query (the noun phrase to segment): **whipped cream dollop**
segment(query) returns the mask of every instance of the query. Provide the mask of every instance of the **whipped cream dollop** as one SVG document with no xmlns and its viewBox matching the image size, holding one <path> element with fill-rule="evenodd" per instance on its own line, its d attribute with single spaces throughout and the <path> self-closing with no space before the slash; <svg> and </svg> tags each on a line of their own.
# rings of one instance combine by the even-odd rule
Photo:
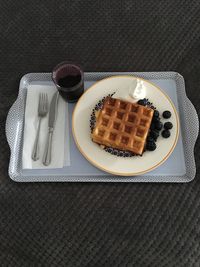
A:
<svg viewBox="0 0 200 267">
<path fill-rule="evenodd" d="M 115 94 L 114 93 L 113 98 L 117 98 L 123 100 L 131 102 L 135 102 L 146 97 L 146 89 L 144 83 L 144 81 L 140 79 L 134 79 L 127 88 L 122 90 L 122 89 L 117 90 Z"/>
</svg>

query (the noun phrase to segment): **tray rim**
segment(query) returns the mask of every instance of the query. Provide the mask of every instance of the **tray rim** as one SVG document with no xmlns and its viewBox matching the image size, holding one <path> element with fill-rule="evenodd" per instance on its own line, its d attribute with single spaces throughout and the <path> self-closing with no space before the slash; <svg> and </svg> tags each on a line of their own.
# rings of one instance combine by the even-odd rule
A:
<svg viewBox="0 0 200 267">
<path fill-rule="evenodd" d="M 15 171 L 13 162 L 14 158 L 13 152 L 13 148 L 11 145 L 11 136 L 9 126 L 10 118 L 12 112 L 18 109 L 19 105 L 23 105 L 23 96 L 22 94 L 27 84 L 32 81 L 35 81 L 34 76 L 41 76 L 46 79 L 43 81 L 49 81 L 52 73 L 30 73 L 26 74 L 22 77 L 20 81 L 19 92 L 18 96 L 16 100 L 9 110 L 8 115 L 6 121 L 6 135 L 10 149 L 11 153 L 9 168 L 9 175 L 11 179 L 17 182 L 155 182 L 160 183 L 164 182 L 171 183 L 182 183 L 191 181 L 194 179 L 196 171 L 194 155 L 194 148 L 197 138 L 199 130 L 199 125 L 198 116 L 196 111 L 193 105 L 189 99 L 186 94 L 185 87 L 184 79 L 182 75 L 177 72 L 171 71 L 164 72 L 160 71 L 161 72 L 85 72 L 86 80 L 90 80 L 90 77 L 96 77 L 92 80 L 97 80 L 105 78 L 110 76 L 123 75 L 130 75 L 140 77 L 148 80 L 151 79 L 158 79 L 157 75 L 161 80 L 160 76 L 170 76 L 161 79 L 175 79 L 177 87 L 182 87 L 181 97 L 187 105 L 183 105 L 183 109 L 188 109 L 189 106 L 192 111 L 196 125 L 196 130 L 193 134 L 192 146 L 190 146 L 190 151 L 187 153 L 184 152 L 186 160 L 191 164 L 193 168 L 188 172 L 188 168 L 186 168 L 186 174 L 183 176 L 173 176 L 173 179 L 166 178 L 167 176 L 148 176 L 145 180 L 145 176 L 138 176 L 128 177 L 116 176 L 112 177 L 109 173 L 108 176 L 92 176 L 88 177 L 82 176 L 55 176 L 55 179 L 49 179 L 49 176 L 43 176 L 39 179 L 34 180 L 35 176 L 24 176 L 24 181 L 18 180 L 21 174 Z M 185 124 L 187 130 L 192 129 L 190 124 L 193 120 L 189 120 L 190 123 Z M 178 95 L 179 91 L 177 89 L 178 103 L 180 95 Z M 21 117 L 18 113 L 14 115 Z M 31 181 L 27 179 L 28 177 L 32 179 Z M 184 117 L 188 116 L 187 112 Z M 144 78 L 147 76 L 148 74 L 148 78 Z M 180 110 L 180 104 L 179 107 Z M 181 115 L 180 118 L 181 121 Z"/>
</svg>

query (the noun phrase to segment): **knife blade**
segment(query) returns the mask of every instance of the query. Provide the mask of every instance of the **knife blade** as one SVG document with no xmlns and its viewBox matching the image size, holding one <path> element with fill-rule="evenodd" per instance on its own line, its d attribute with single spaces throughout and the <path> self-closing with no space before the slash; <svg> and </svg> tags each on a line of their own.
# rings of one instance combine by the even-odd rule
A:
<svg viewBox="0 0 200 267">
<path fill-rule="evenodd" d="M 55 125 L 55 123 L 57 115 L 58 100 L 59 94 L 57 91 L 53 96 L 51 101 L 49 113 L 49 118 L 48 125 L 49 129 L 48 134 L 47 141 L 43 158 L 43 164 L 46 166 L 50 165 L 51 159 L 52 141 L 53 133 Z"/>
<path fill-rule="evenodd" d="M 49 119 L 48 126 L 49 128 L 53 128 L 54 129 L 56 119 L 57 113 L 58 99 L 59 93 L 57 92 L 55 93 L 54 94 L 51 101 L 49 113 Z"/>
</svg>

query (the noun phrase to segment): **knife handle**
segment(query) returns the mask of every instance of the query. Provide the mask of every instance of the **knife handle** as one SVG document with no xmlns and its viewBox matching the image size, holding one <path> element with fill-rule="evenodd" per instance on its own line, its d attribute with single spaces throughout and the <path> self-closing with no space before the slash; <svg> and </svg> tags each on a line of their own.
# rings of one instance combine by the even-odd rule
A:
<svg viewBox="0 0 200 267">
<path fill-rule="evenodd" d="M 40 128 L 41 122 L 41 117 L 39 117 L 39 121 L 36 135 L 34 144 L 32 154 L 32 160 L 35 161 L 39 159 L 39 147 L 38 143 L 39 139 Z"/>
<path fill-rule="evenodd" d="M 51 156 L 52 142 L 53 131 L 50 127 L 48 134 L 47 141 L 45 148 L 43 159 L 43 163 L 46 167 L 47 166 L 50 164 L 51 160 Z"/>
</svg>

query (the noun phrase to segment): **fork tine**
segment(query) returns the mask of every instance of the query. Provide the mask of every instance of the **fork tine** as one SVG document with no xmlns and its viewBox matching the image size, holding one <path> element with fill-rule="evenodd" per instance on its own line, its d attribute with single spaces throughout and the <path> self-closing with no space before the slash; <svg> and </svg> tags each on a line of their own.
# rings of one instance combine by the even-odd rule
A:
<svg viewBox="0 0 200 267">
<path fill-rule="evenodd" d="M 40 113 L 42 110 L 42 105 L 43 101 L 42 103 L 43 96 L 41 92 L 40 101 Z"/>
<path fill-rule="evenodd" d="M 38 109 L 38 113 L 40 113 L 41 107 L 41 94 L 40 92 L 39 97 Z"/>
<path fill-rule="evenodd" d="M 45 111 L 49 110 L 48 109 L 48 98 L 47 94 L 44 95 L 46 96 L 45 103 Z"/>
<path fill-rule="evenodd" d="M 43 112 L 45 112 L 45 92 L 43 95 Z"/>
<path fill-rule="evenodd" d="M 46 112 L 46 93 L 44 93 L 44 112 Z"/>
<path fill-rule="evenodd" d="M 43 93 L 41 93 L 41 112 L 43 109 Z"/>
<path fill-rule="evenodd" d="M 44 94 L 42 92 L 41 103 L 41 111 L 43 111 L 43 107 L 44 99 L 43 101 L 44 97 Z"/>
</svg>

